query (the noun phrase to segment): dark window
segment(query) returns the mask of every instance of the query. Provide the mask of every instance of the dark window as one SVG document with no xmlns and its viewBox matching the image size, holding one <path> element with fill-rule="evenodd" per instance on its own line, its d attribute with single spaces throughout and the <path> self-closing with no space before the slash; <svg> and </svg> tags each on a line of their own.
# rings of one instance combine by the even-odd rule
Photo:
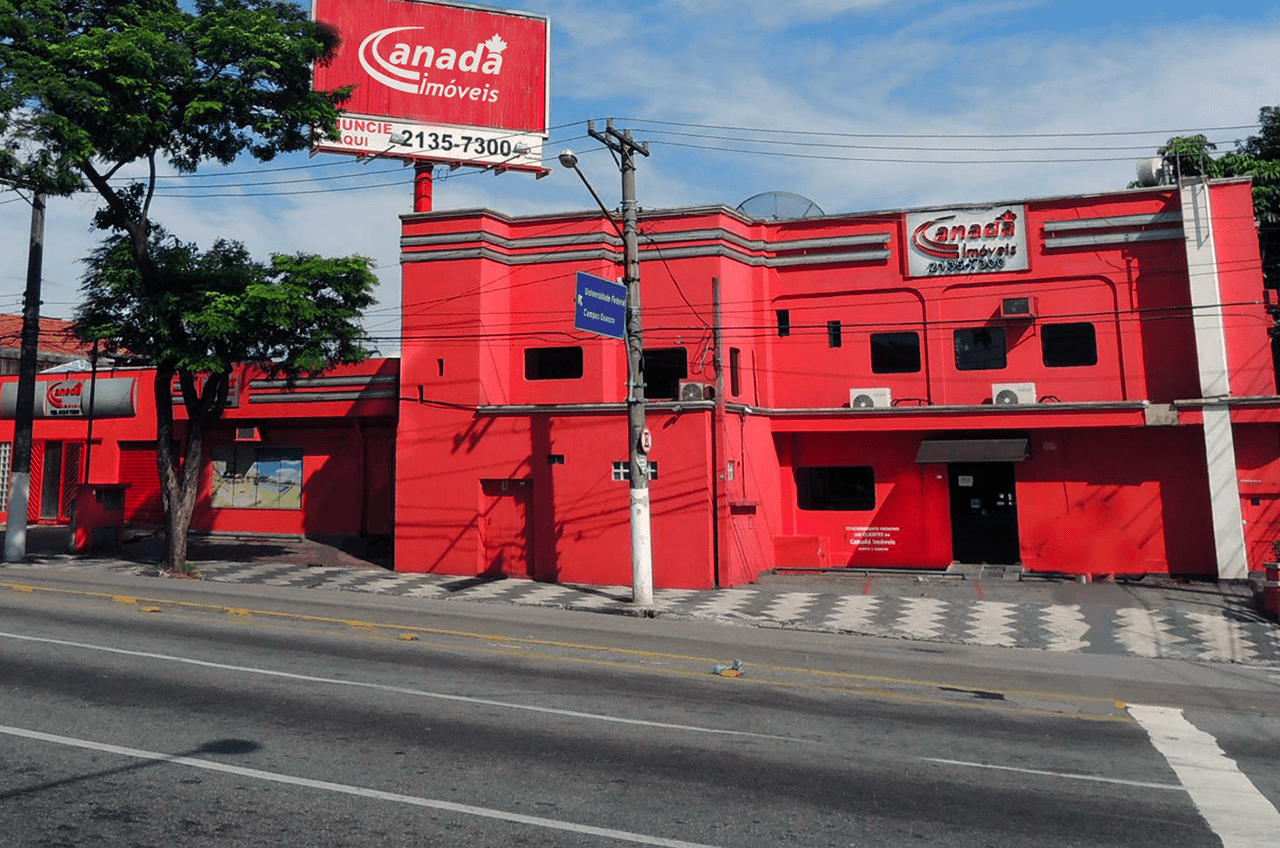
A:
<svg viewBox="0 0 1280 848">
<path fill-rule="evenodd" d="M 999 327 L 981 327 L 954 330 L 955 365 L 958 370 L 990 370 L 1006 368 L 1006 340 L 1004 328 Z"/>
<path fill-rule="evenodd" d="M 643 351 L 643 377 L 645 384 L 645 397 L 651 399 L 679 399 L 679 383 L 688 377 L 687 360 L 687 350 L 682 347 L 664 349 L 647 349 Z"/>
<path fill-rule="evenodd" d="M 913 332 L 888 333 L 872 334 L 870 338 L 872 373 L 913 373 L 921 371 L 921 364 L 919 334 Z"/>
<path fill-rule="evenodd" d="M 842 326 L 839 320 L 827 321 L 828 342 L 830 348 L 838 348 L 842 347 Z"/>
<path fill-rule="evenodd" d="M 1092 366 L 1098 364 L 1095 327 L 1090 323 L 1083 323 L 1049 324 L 1041 326 L 1041 340 L 1043 363 L 1046 367 Z"/>
<path fill-rule="evenodd" d="M 740 349 L 736 348 L 730 348 L 729 354 L 730 364 L 730 392 L 732 396 L 738 396 L 741 394 L 740 375 Z"/>
<path fill-rule="evenodd" d="M 790 321 L 789 310 L 784 309 L 776 310 L 777 324 L 777 335 L 780 337 L 786 337 L 790 335 L 791 326 Z"/>
<path fill-rule="evenodd" d="M 533 348 L 525 349 L 525 378 L 530 381 L 545 380 L 580 379 L 583 375 L 583 354 L 582 347 Z"/>
<path fill-rule="evenodd" d="M 798 505 L 801 510 L 818 511 L 866 511 L 875 509 L 875 481 L 873 468 L 866 466 L 848 467 L 840 466 L 797 467 L 795 471 Z"/>
</svg>

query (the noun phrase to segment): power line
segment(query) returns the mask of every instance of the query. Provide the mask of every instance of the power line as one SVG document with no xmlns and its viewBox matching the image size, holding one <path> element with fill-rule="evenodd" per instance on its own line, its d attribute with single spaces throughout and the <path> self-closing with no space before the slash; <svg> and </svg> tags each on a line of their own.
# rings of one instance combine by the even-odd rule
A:
<svg viewBox="0 0 1280 848">
<path fill-rule="evenodd" d="M 1004 133 L 982 134 L 955 133 L 939 134 L 905 133 L 857 133 L 811 130 L 788 130 L 754 127 L 742 127 L 667 121 L 639 118 L 621 118 L 620 121 L 727 131 L 782 134 L 787 135 L 808 135 L 851 138 L 953 139 L 1050 138 L 1097 137 L 1145 135 L 1170 135 L 1174 136 L 1243 129 L 1252 130 L 1259 129 L 1262 124 L 1256 123 L 1242 125 L 1196 128 L 1153 130 L 1094 131 L 1048 133 Z"/>
</svg>

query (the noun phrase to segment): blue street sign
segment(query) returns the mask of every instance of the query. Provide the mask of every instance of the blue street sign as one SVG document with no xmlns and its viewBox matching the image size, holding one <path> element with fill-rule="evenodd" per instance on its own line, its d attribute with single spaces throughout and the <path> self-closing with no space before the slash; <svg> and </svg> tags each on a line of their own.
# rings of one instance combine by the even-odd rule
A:
<svg viewBox="0 0 1280 848">
<path fill-rule="evenodd" d="M 574 324 L 577 329 L 623 340 L 626 330 L 626 289 L 624 285 L 579 271 L 576 276 L 575 320 Z"/>
</svg>

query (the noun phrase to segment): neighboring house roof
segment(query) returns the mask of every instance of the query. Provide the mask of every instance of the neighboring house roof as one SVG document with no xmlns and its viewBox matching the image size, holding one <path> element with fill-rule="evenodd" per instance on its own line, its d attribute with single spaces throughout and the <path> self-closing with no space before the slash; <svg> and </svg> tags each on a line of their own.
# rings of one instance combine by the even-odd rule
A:
<svg viewBox="0 0 1280 848">
<path fill-rule="evenodd" d="M 65 357 L 79 358 L 87 357 L 93 347 L 78 340 L 72 331 L 73 322 L 68 320 L 42 317 L 39 322 L 39 340 L 38 349 L 42 355 L 51 355 L 58 358 Z M 0 314 L 0 350 L 21 350 L 21 343 L 23 319 L 22 315 Z"/>
</svg>

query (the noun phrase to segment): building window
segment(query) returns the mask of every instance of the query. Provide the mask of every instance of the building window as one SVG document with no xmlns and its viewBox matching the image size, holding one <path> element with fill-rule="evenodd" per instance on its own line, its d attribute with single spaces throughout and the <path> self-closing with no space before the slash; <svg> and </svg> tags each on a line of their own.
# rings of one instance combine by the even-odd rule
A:
<svg viewBox="0 0 1280 848">
<path fill-rule="evenodd" d="M 730 390 L 731 396 L 737 397 L 741 394 L 740 373 L 740 349 L 736 348 L 730 348 L 729 354 L 730 366 Z"/>
<path fill-rule="evenodd" d="M 580 379 L 583 375 L 583 352 L 581 347 L 530 348 L 525 350 L 525 379 L 530 381 L 549 380 Z"/>
<path fill-rule="evenodd" d="M 777 335 L 780 337 L 786 337 L 790 335 L 791 329 L 789 310 L 784 309 L 776 310 L 777 328 Z"/>
<path fill-rule="evenodd" d="M 688 378 L 687 357 L 687 350 L 681 347 L 662 349 L 644 349 L 642 364 L 646 399 L 679 399 L 679 383 Z"/>
<path fill-rule="evenodd" d="M 612 463 L 612 480 L 616 482 L 625 481 L 631 481 L 629 461 L 616 461 Z M 659 479 L 658 461 L 649 461 L 647 465 L 646 475 L 650 481 Z"/>
<path fill-rule="evenodd" d="M 828 344 L 830 348 L 838 348 L 842 347 L 842 326 L 839 320 L 827 321 Z"/>
<path fill-rule="evenodd" d="M 809 511 L 866 511 L 875 509 L 875 481 L 873 468 L 866 466 L 822 466 L 818 467 L 797 467 L 794 471 L 799 509 Z"/>
<path fill-rule="evenodd" d="M 213 478 L 212 507 L 217 508 L 254 509 L 301 509 L 303 450 L 299 448 L 269 448 L 250 445 L 227 446 L 213 449 Z"/>
<path fill-rule="evenodd" d="M 915 373 L 921 370 L 920 342 L 918 333 L 914 332 L 875 333 L 870 336 L 872 373 Z"/>
<path fill-rule="evenodd" d="M 1006 368 L 1006 338 L 1004 329 L 1000 327 L 979 327 L 975 328 L 958 329 L 954 331 L 955 364 L 957 369 L 962 371 L 975 370 L 994 370 Z"/>
<path fill-rule="evenodd" d="M 1098 362 L 1095 327 L 1090 323 L 1053 324 L 1042 325 L 1040 329 L 1043 364 L 1047 367 L 1093 366 Z"/>
</svg>

